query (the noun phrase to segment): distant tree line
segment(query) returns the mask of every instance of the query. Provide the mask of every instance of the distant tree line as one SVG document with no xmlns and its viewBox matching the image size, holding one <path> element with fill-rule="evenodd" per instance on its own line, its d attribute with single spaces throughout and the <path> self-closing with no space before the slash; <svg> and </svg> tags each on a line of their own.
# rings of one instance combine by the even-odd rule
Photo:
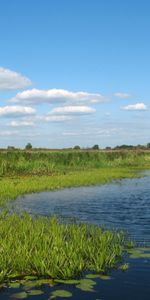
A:
<svg viewBox="0 0 150 300">
<path fill-rule="evenodd" d="M 60 149 L 46 148 L 34 148 L 30 142 L 29 142 L 25 145 L 24 149 L 20 149 L 13 146 L 8 146 L 7 149 L 9 151 L 21 150 L 25 150 L 29 151 L 32 150 L 37 151 L 41 151 L 60 150 L 60 151 L 64 150 L 78 150 L 76 151 L 85 150 L 104 150 L 108 151 L 115 150 L 150 150 L 150 142 L 145 145 L 143 145 L 139 144 L 135 146 L 136 145 L 129 145 L 125 144 L 121 145 L 116 145 L 118 146 L 112 147 L 108 146 L 104 148 L 99 148 L 101 147 L 97 144 L 96 144 L 91 147 L 81 147 L 80 145 L 76 145 L 73 147 Z M 6 148 L 1 148 L 0 150 L 6 150 Z"/>
</svg>

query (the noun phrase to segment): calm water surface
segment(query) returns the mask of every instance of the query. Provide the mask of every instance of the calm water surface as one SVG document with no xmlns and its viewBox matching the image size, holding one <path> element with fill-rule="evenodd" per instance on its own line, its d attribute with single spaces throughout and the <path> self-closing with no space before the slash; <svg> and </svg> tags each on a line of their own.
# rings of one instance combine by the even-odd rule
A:
<svg viewBox="0 0 150 300">
<path fill-rule="evenodd" d="M 123 229 L 139 244 L 146 243 L 150 248 L 150 173 L 146 177 L 138 179 L 123 180 L 108 185 L 88 187 L 65 189 L 60 191 L 50 192 L 28 195 L 22 198 L 18 198 L 15 203 L 15 209 L 19 212 L 24 210 L 34 215 L 40 215 L 47 216 L 53 214 L 55 214 L 67 221 L 74 220 L 81 222 L 87 222 L 101 225 L 107 228 Z M 60 285 L 59 288 L 66 289 L 74 293 L 71 299 L 86 299 L 92 300 L 96 299 L 117 300 L 150 300 L 150 259 L 128 259 L 130 266 L 129 271 L 125 272 L 119 271 L 113 271 L 111 274 L 112 279 L 108 281 L 97 280 L 94 293 L 81 292 L 72 286 L 64 286 Z M 11 288 L 6 290 L 0 294 L 0 299 L 4 300 L 9 299 L 12 292 Z M 35 299 L 49 299 L 50 292 L 50 288 L 46 287 L 44 289 L 44 295 L 38 297 L 37 295 Z M 27 298 L 30 299 L 35 298 L 35 296 Z"/>
</svg>

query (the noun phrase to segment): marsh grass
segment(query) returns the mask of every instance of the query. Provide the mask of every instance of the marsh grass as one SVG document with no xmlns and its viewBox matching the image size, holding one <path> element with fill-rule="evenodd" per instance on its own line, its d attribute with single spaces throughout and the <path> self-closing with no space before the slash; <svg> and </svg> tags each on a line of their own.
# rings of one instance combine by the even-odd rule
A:
<svg viewBox="0 0 150 300">
<path fill-rule="evenodd" d="M 136 167 L 150 165 L 150 153 L 138 151 L 120 151 L 116 152 L 86 151 L 66 151 L 44 152 L 40 151 L 36 152 L 18 151 L 0 151 L 0 176 L 25 175 L 48 175 L 62 173 L 70 171 L 73 171 L 104 168 L 123 167 Z"/>
<path fill-rule="evenodd" d="M 122 232 L 117 232 L 105 231 L 98 227 L 93 225 L 81 224 L 62 224 L 55 217 L 51 218 L 41 217 L 33 218 L 27 214 L 23 214 L 22 216 L 17 216 L 16 214 L 10 215 L 3 213 L 0 216 L 0 279 L 1 282 L 16 278 L 22 278 L 28 275 L 43 276 L 51 278 L 63 279 L 76 278 L 82 274 L 85 271 L 103 272 L 116 266 L 120 260 L 124 252 L 125 246 L 125 239 Z"/>
<path fill-rule="evenodd" d="M 0 206 L 4 205 L 9 200 L 13 200 L 17 198 L 17 196 L 36 192 L 61 189 L 64 188 L 84 186 L 109 183 L 113 180 L 117 180 L 127 178 L 133 178 L 139 176 L 139 174 L 137 171 L 127 168 L 104 168 L 100 169 L 96 169 L 77 171 L 69 172 L 65 174 L 59 174 L 51 176 L 22 176 L 4 177 L 6 176 L 0 178 Z"/>
</svg>

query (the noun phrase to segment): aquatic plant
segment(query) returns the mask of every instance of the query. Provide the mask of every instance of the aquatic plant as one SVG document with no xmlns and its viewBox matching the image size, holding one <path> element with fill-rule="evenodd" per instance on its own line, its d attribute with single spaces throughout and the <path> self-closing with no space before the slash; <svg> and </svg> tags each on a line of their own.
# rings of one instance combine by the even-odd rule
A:
<svg viewBox="0 0 150 300">
<path fill-rule="evenodd" d="M 62 224 L 54 217 L 52 218 L 38 217 L 34 219 L 26 213 L 20 216 L 15 214 L 9 215 L 3 212 L 0 216 L 0 282 L 16 278 L 23 278 L 28 275 L 39 276 L 58 279 L 71 279 L 79 277 L 86 270 L 102 273 L 116 266 L 121 259 L 125 249 L 125 239 L 122 232 L 105 231 L 98 227 L 93 225 L 81 224 Z M 85 285 L 83 281 L 81 285 Z"/>
</svg>

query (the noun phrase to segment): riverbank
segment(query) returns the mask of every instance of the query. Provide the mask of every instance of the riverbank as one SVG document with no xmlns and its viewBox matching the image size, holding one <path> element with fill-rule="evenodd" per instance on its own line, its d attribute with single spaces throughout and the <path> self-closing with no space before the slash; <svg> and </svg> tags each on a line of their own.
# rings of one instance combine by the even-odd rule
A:
<svg viewBox="0 0 150 300">
<path fill-rule="evenodd" d="M 80 171 L 68 172 L 65 174 L 48 175 L 38 176 L 37 175 L 33 176 L 30 175 L 26 176 L 12 176 L 6 177 L 4 176 L 0 178 L 0 206 L 2 206 L 10 200 L 15 200 L 18 196 L 36 192 L 58 190 L 58 189 L 74 187 L 95 185 L 108 183 L 114 180 L 118 180 L 126 178 L 134 178 L 140 176 L 139 169 L 125 168 L 103 168 L 101 169 L 82 170 Z"/>
</svg>

